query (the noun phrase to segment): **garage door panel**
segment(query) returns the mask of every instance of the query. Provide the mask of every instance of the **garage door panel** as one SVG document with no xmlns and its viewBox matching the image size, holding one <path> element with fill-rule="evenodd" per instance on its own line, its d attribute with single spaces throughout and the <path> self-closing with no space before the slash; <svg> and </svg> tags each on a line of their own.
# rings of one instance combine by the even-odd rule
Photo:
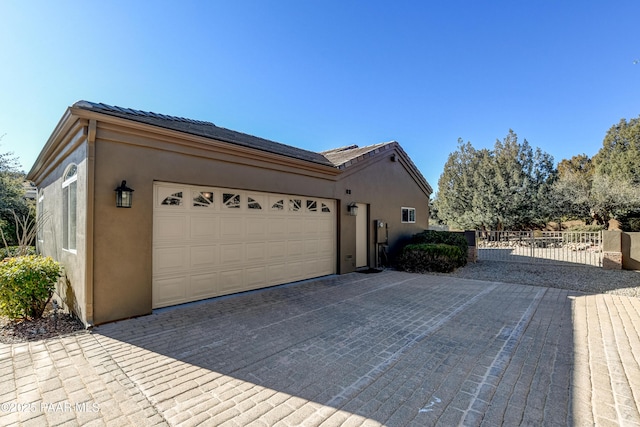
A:
<svg viewBox="0 0 640 427">
<path fill-rule="evenodd" d="M 286 241 L 271 241 L 268 243 L 267 260 L 271 261 L 274 260 L 285 259 L 287 255 L 286 245 Z"/>
<path fill-rule="evenodd" d="M 304 243 L 304 252 L 305 256 L 313 256 L 318 254 L 319 249 L 318 244 L 319 246 L 319 241 L 317 240 L 305 240 Z"/>
<path fill-rule="evenodd" d="M 278 217 L 273 218 L 268 218 L 268 238 L 273 239 L 279 239 L 286 238 L 287 230 L 287 222 L 286 218 Z"/>
<path fill-rule="evenodd" d="M 154 307 L 159 307 L 178 304 L 186 301 L 186 292 L 188 279 L 186 275 L 181 276 L 164 278 L 159 278 L 154 281 L 153 304 Z"/>
<path fill-rule="evenodd" d="M 266 266 L 261 266 L 259 267 L 247 268 L 244 273 L 245 275 L 245 282 L 247 289 L 254 289 L 266 286 L 267 285 Z"/>
<path fill-rule="evenodd" d="M 251 240 L 256 239 L 264 239 L 267 234 L 267 219 L 255 216 L 251 216 L 246 218 L 246 235 L 247 239 Z"/>
<path fill-rule="evenodd" d="M 161 241 L 165 240 L 172 241 L 184 239 L 186 235 L 187 225 L 187 218 L 183 215 L 177 215 L 166 215 L 160 216 L 154 219 L 154 241 Z"/>
<path fill-rule="evenodd" d="M 195 246 L 190 248 L 190 264 L 191 268 L 206 268 L 215 267 L 219 265 L 219 249 L 217 245 L 210 245 L 206 246 Z"/>
<path fill-rule="evenodd" d="M 309 260 L 301 262 L 300 266 L 304 276 L 310 276 L 315 274 L 317 269 L 317 260 Z"/>
<path fill-rule="evenodd" d="M 289 218 L 287 221 L 287 232 L 288 238 L 297 238 L 301 236 L 304 232 L 304 220 L 301 218 Z"/>
<path fill-rule="evenodd" d="M 267 276 L 268 282 L 274 284 L 279 284 L 287 282 L 287 267 L 286 263 L 279 263 L 277 264 L 270 264 L 266 266 L 267 272 Z"/>
<path fill-rule="evenodd" d="M 188 247 L 169 247 L 167 248 L 156 248 L 154 251 L 154 269 L 158 274 L 174 273 L 177 271 L 182 271 L 188 268 Z"/>
<path fill-rule="evenodd" d="M 292 261 L 287 263 L 288 276 L 287 274 L 288 281 L 297 281 L 307 277 L 304 271 L 304 267 L 301 261 Z"/>
<path fill-rule="evenodd" d="M 335 262 L 333 257 L 326 257 L 324 258 L 319 258 L 318 261 L 318 275 L 329 275 L 334 273 L 335 271 Z"/>
<path fill-rule="evenodd" d="M 314 237 L 318 235 L 320 227 L 319 222 L 315 217 L 318 215 L 311 215 L 311 217 L 304 219 L 303 231 L 306 236 Z"/>
<path fill-rule="evenodd" d="M 243 268 L 221 271 L 219 275 L 219 288 L 221 294 L 225 294 L 237 292 L 244 290 L 244 279 Z"/>
<path fill-rule="evenodd" d="M 222 265 L 233 264 L 241 264 L 244 260 L 244 245 L 241 243 L 234 244 L 224 244 L 220 246 L 220 261 Z"/>
<path fill-rule="evenodd" d="M 335 273 L 336 236 L 335 201 L 322 199 L 310 199 L 300 196 L 260 193 L 212 187 L 185 186 L 173 184 L 156 183 L 154 188 L 153 285 L 152 303 L 155 308 Z"/>
<path fill-rule="evenodd" d="M 333 255 L 334 253 L 334 243 L 333 239 L 319 239 L 315 242 L 317 242 L 318 254 L 320 256 L 326 256 Z"/>
<path fill-rule="evenodd" d="M 331 234 L 329 233 L 335 233 L 335 227 L 334 223 L 335 222 L 330 219 L 324 217 L 324 215 L 317 221 L 318 227 L 318 231 L 319 235 L 326 236 Z"/>
<path fill-rule="evenodd" d="M 220 219 L 211 215 L 192 215 L 190 218 L 190 238 L 193 240 L 198 240 L 211 241 L 220 238 Z"/>
<path fill-rule="evenodd" d="M 292 240 L 287 242 L 287 256 L 290 258 L 294 258 L 301 257 L 304 251 L 304 241 L 300 240 L 296 241 Z"/>
<path fill-rule="evenodd" d="M 266 242 L 256 242 L 254 243 L 246 243 L 246 261 L 249 263 L 258 263 L 266 261 Z"/>
<path fill-rule="evenodd" d="M 218 272 L 204 274 L 192 275 L 190 279 L 189 295 L 190 295 L 196 298 L 206 298 L 219 295 L 219 292 L 217 284 L 218 278 Z"/>
<path fill-rule="evenodd" d="M 223 240 L 228 239 L 240 239 L 244 237 L 244 232 L 243 217 L 231 217 L 225 216 L 220 219 L 221 237 Z"/>
</svg>

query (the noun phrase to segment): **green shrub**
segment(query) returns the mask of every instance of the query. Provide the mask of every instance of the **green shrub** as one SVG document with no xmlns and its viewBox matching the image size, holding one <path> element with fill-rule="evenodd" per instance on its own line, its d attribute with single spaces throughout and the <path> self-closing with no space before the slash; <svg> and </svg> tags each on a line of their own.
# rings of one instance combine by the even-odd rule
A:
<svg viewBox="0 0 640 427">
<path fill-rule="evenodd" d="M 468 244 L 464 235 L 460 233 L 445 231 L 425 230 L 423 232 L 413 235 L 410 242 L 412 244 L 422 244 L 426 243 L 451 245 L 459 248 L 464 254 L 464 258 L 460 261 L 462 262 L 459 266 L 465 265 L 467 260 Z"/>
<path fill-rule="evenodd" d="M 419 243 L 406 245 L 403 249 L 402 253 L 397 261 L 397 268 L 400 270 L 419 273 L 430 272 L 450 272 L 466 263 L 467 253 L 457 246 L 441 243 Z"/>
<path fill-rule="evenodd" d="M 22 247 L 18 246 L 10 246 L 8 247 L 0 247 L 0 260 L 5 258 L 19 256 L 20 251 L 26 251 L 25 255 L 36 255 L 36 248 L 33 246 Z"/>
<path fill-rule="evenodd" d="M 49 257 L 31 255 L 5 259 L 0 264 L 0 313 L 12 319 L 37 318 L 41 317 L 47 304 L 51 297 L 56 283 L 62 272 L 61 265 Z"/>
</svg>

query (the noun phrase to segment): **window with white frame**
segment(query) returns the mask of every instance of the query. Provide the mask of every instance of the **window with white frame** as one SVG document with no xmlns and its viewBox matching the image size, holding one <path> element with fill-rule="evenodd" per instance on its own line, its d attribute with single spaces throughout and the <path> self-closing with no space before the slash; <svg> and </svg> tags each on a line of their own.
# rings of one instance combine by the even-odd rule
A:
<svg viewBox="0 0 640 427">
<path fill-rule="evenodd" d="M 40 189 L 38 197 L 36 226 L 37 242 L 40 246 L 44 241 L 44 222 L 45 218 L 44 213 L 44 190 Z"/>
<path fill-rule="evenodd" d="M 415 208 L 406 207 L 402 207 L 401 210 L 401 222 L 404 223 L 415 223 Z"/>
<path fill-rule="evenodd" d="M 65 172 L 62 185 L 63 227 L 62 245 L 64 249 L 72 252 L 76 251 L 77 203 L 77 165 L 72 164 L 67 167 Z"/>
</svg>

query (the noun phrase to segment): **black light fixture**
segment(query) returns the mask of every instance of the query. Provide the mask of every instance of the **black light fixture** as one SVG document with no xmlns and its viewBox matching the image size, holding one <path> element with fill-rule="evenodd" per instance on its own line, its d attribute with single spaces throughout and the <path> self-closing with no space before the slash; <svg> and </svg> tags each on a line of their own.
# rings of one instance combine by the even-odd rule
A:
<svg viewBox="0 0 640 427">
<path fill-rule="evenodd" d="M 120 186 L 115 189 L 116 195 L 116 207 L 121 208 L 132 208 L 132 194 L 134 190 L 126 186 L 126 182 L 127 181 L 123 180 Z"/>
<path fill-rule="evenodd" d="M 349 204 L 348 203 L 347 208 L 348 212 L 350 216 L 357 216 L 358 210 L 358 206 L 356 205 L 357 204 L 353 202 Z"/>
</svg>

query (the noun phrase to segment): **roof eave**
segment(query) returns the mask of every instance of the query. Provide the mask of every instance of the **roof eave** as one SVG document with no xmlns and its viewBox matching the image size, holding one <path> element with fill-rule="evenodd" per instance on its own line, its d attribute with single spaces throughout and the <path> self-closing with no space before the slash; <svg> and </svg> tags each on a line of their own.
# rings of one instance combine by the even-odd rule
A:
<svg viewBox="0 0 640 427">
<path fill-rule="evenodd" d="M 45 171 L 50 170 L 55 164 L 63 153 L 69 139 L 88 124 L 81 120 L 81 116 L 75 115 L 71 108 L 67 108 L 42 149 L 26 176 L 28 180 L 38 183 L 41 176 L 45 175 Z"/>
<path fill-rule="evenodd" d="M 98 111 L 92 111 L 80 108 L 70 107 L 69 110 L 72 115 L 89 120 L 95 120 L 99 123 L 107 123 L 136 131 L 147 133 L 152 129 L 156 135 L 169 138 L 175 143 L 183 143 L 187 145 L 196 144 L 204 148 L 224 149 L 242 156 L 254 159 L 258 158 L 279 165 L 286 165 L 331 176 L 336 176 L 340 174 L 340 170 L 332 165 L 320 163 L 263 150 L 227 141 L 221 138 L 212 138 L 143 122 L 137 121 Z"/>
</svg>

